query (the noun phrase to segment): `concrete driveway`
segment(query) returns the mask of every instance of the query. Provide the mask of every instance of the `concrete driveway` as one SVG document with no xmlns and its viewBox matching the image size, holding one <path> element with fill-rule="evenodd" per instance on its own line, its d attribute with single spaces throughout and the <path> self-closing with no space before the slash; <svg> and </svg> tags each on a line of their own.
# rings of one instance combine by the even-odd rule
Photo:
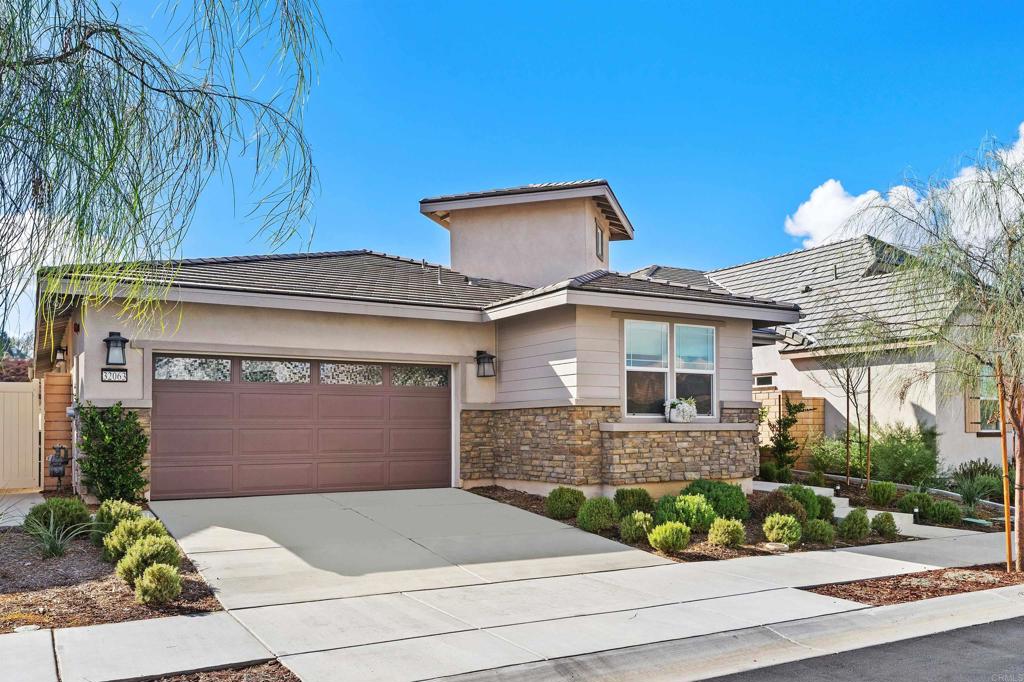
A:
<svg viewBox="0 0 1024 682">
<path fill-rule="evenodd" d="M 155 502 L 151 506 L 216 591 L 225 608 L 231 609 L 420 590 L 667 564 L 663 559 L 546 518 L 457 489 L 426 489 Z"/>
</svg>

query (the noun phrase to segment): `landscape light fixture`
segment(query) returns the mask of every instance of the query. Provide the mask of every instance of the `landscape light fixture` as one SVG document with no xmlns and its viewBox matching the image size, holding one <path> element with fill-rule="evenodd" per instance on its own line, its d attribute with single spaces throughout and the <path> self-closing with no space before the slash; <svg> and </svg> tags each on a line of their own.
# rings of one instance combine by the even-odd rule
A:
<svg viewBox="0 0 1024 682">
<path fill-rule="evenodd" d="M 476 351 L 477 377 L 495 377 L 495 362 L 496 358 L 494 355 L 482 350 Z"/>
<path fill-rule="evenodd" d="M 125 349 L 129 340 L 116 331 L 111 331 L 103 341 L 106 346 L 106 365 L 122 366 L 126 365 L 126 356 Z"/>
</svg>

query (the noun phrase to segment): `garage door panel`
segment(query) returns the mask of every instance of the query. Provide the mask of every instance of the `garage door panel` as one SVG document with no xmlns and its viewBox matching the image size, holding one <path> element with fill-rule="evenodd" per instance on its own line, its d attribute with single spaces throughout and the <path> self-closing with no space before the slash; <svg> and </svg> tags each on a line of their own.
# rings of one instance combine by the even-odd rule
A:
<svg viewBox="0 0 1024 682">
<path fill-rule="evenodd" d="M 391 428 L 389 435 L 389 451 L 394 452 L 440 451 L 449 452 L 451 447 L 450 430 L 443 428 Z"/>
<path fill-rule="evenodd" d="M 239 419 L 268 419 L 281 420 L 296 419 L 309 420 L 312 415 L 314 395 L 308 393 L 304 394 L 290 393 L 265 393 L 243 392 L 239 397 Z"/>
<path fill-rule="evenodd" d="M 384 461 L 362 461 L 358 462 L 318 462 L 317 475 L 318 489 L 325 490 L 334 490 L 341 488 L 379 489 L 388 486 L 388 463 Z"/>
<path fill-rule="evenodd" d="M 229 464 L 218 465 L 154 467 L 151 472 L 151 488 L 163 499 L 220 496 L 230 494 L 234 491 L 233 466 Z"/>
<path fill-rule="evenodd" d="M 228 392 L 220 392 L 181 390 L 159 391 L 154 390 L 153 413 L 153 419 L 204 419 L 202 420 L 232 418 L 234 414 L 235 394 Z"/>
<path fill-rule="evenodd" d="M 432 421 L 449 419 L 451 414 L 450 395 L 445 391 L 443 395 L 411 396 L 392 396 L 389 400 L 389 416 L 391 420 L 413 420 L 417 421 L 428 420 Z"/>
<path fill-rule="evenodd" d="M 388 415 L 388 396 L 379 395 L 325 394 L 319 394 L 318 415 L 322 419 L 355 420 L 363 419 L 385 421 Z"/>
<path fill-rule="evenodd" d="M 156 499 L 447 486 L 451 484 L 451 388 L 431 386 L 415 380 L 421 375 L 433 380 L 448 368 L 422 368 L 404 381 L 391 381 L 399 366 L 382 364 L 378 383 L 366 381 L 364 374 L 334 373 L 330 383 L 318 384 L 322 372 L 310 372 L 310 384 L 245 382 L 240 358 L 219 359 L 231 369 L 215 382 L 206 378 L 190 380 L 187 374 L 172 380 L 153 379 L 152 468 L 152 498 Z"/>
<path fill-rule="evenodd" d="M 393 461 L 389 463 L 389 485 L 393 487 L 445 487 L 451 484 L 443 468 L 436 459 L 430 460 Z"/>
<path fill-rule="evenodd" d="M 320 428 L 318 432 L 318 453 L 351 453 L 355 452 L 383 454 L 386 450 L 386 432 L 384 428 Z"/>
<path fill-rule="evenodd" d="M 313 452 L 313 429 L 291 429 L 285 428 L 273 429 L 239 428 L 238 433 L 238 454 L 242 456 L 272 453 L 281 454 L 308 454 Z"/>
<path fill-rule="evenodd" d="M 233 441 L 234 431 L 229 429 L 179 428 L 177 429 L 153 429 L 152 434 L 152 441 L 153 449 L 160 452 L 164 456 L 225 456 L 230 457 L 234 449 Z"/>
<path fill-rule="evenodd" d="M 311 462 L 305 462 L 262 464 L 238 464 L 238 491 L 253 493 L 291 492 L 309 490 L 315 488 L 315 465 Z"/>
</svg>

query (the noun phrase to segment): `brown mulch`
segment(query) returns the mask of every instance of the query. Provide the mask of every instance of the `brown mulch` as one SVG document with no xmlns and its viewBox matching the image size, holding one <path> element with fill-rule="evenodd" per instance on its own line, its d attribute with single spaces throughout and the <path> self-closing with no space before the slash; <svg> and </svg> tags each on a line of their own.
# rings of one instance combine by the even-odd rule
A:
<svg viewBox="0 0 1024 682">
<path fill-rule="evenodd" d="M 931 598 L 1016 585 L 1024 585 L 1024 573 L 1007 573 L 1004 564 L 991 564 L 969 568 L 947 568 L 882 578 L 878 578 L 839 584 L 824 585 L 806 590 L 823 595 L 850 600 L 875 606 L 908 602 Z"/>
<path fill-rule="evenodd" d="M 645 542 L 629 543 L 619 538 L 616 529 L 597 533 L 602 536 L 650 553 L 655 553 L 677 562 L 692 562 L 721 560 L 752 556 L 770 555 L 775 553 L 764 548 L 763 544 L 767 541 L 763 534 L 761 522 L 752 518 L 744 521 L 747 543 L 736 548 L 720 547 L 707 542 L 706 534 L 693 533 L 688 547 L 680 552 L 669 554 L 659 553 Z M 547 517 L 544 496 L 508 489 L 498 486 L 485 486 L 467 489 L 467 491 Z M 837 538 L 835 546 L 802 543 L 789 551 L 793 552 L 810 551 L 864 545 L 881 544 L 906 540 L 903 536 L 891 541 L 871 534 L 864 542 L 848 543 Z M 572 518 L 559 521 L 577 528 L 576 520 Z M 764 493 L 755 492 L 747 498 L 752 502 Z"/>
<path fill-rule="evenodd" d="M 134 591 L 114 574 L 114 566 L 101 560 L 101 550 L 85 538 L 73 542 L 64 556 L 44 559 L 31 537 L 18 530 L 11 530 L 0 537 L 0 634 L 24 625 L 38 625 L 43 628 L 82 626 L 222 610 L 209 587 L 187 559 L 181 563 L 182 595 L 171 604 L 163 606 L 146 606 L 134 602 Z"/>
<path fill-rule="evenodd" d="M 152 682 L 300 682 L 299 678 L 292 673 L 284 666 L 276 661 L 242 668 L 203 672 L 162 677 Z"/>
</svg>

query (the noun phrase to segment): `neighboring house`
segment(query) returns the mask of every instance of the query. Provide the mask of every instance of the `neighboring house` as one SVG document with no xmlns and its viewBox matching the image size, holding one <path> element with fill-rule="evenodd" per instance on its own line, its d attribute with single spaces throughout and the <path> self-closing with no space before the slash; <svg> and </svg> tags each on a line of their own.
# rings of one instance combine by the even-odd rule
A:
<svg viewBox="0 0 1024 682">
<path fill-rule="evenodd" d="M 48 370 L 55 345 L 66 348 L 77 399 L 102 406 L 119 401 L 139 413 L 150 432 L 151 497 L 161 499 L 322 491 L 495 484 L 544 492 L 557 485 L 578 485 L 592 494 L 634 484 L 672 493 L 694 478 L 728 479 L 748 486 L 757 469 L 757 403 L 752 401 L 752 329 L 797 322 L 796 305 L 732 292 L 691 270 L 682 282 L 647 281 L 608 271 L 611 242 L 634 239 L 633 227 L 606 181 L 595 179 L 422 199 L 419 211 L 451 233 L 451 268 L 369 251 L 197 259 L 145 267 L 135 276 L 168 288 L 168 330 L 140 328 L 118 317 L 117 304 L 94 309 L 74 302 L 74 284 L 63 283 L 73 303 L 37 348 L 37 372 Z M 689 424 L 665 424 L 664 401 L 675 396 L 695 398 L 701 416 Z M 129 339 L 124 365 L 115 365 L 119 336 Z"/>
<path fill-rule="evenodd" d="M 734 293 L 796 302 L 801 308 L 801 321 L 755 331 L 754 367 L 754 389 L 802 392 L 803 396 L 825 399 L 824 430 L 832 435 L 846 428 L 846 390 L 823 366 L 833 348 L 842 344 L 827 326 L 837 315 L 861 316 L 866 320 L 911 320 L 901 326 L 912 331 L 913 320 L 937 313 L 940 307 L 910 311 L 905 296 L 901 296 L 894 271 L 907 253 L 874 237 L 865 236 L 780 255 L 707 273 L 713 281 Z M 999 429 L 993 381 L 982 379 L 977 392 L 950 392 L 937 383 L 931 347 L 908 343 L 894 346 L 890 356 L 872 361 L 872 418 L 879 424 L 903 423 L 934 426 L 939 433 L 938 447 L 944 464 L 951 465 L 978 457 L 999 459 Z M 691 277 L 672 268 L 654 266 L 635 272 L 634 276 L 683 282 Z M 857 397 L 862 425 L 866 425 L 866 380 L 862 375 Z M 899 395 L 909 379 L 915 382 L 904 397 Z"/>
</svg>

